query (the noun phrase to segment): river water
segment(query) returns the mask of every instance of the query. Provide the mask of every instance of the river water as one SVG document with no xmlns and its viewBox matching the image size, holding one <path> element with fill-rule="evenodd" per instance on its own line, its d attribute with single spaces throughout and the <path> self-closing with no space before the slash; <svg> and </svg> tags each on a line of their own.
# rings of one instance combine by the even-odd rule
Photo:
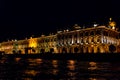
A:
<svg viewBox="0 0 120 80">
<path fill-rule="evenodd" d="M 0 80 L 120 80 L 120 63 L 118 62 L 98 62 L 90 61 L 72 60 L 51 60 L 46 60 L 38 58 L 29 58 L 25 59 L 19 58 L 15 58 L 12 60 L 7 59 L 5 58 L 1 58 L 0 61 Z"/>
</svg>

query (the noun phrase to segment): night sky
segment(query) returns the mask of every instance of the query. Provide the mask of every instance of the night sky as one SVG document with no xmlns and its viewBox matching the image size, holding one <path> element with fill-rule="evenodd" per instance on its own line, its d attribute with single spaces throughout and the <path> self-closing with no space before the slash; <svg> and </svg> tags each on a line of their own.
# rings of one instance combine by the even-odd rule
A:
<svg viewBox="0 0 120 80">
<path fill-rule="evenodd" d="M 28 1 L 23 0 L 10 1 L 12 0 L 5 1 L 7 0 L 1 0 L 0 3 L 0 41 L 5 41 L 15 39 L 25 39 L 26 37 L 28 38 L 33 35 L 35 36 L 33 37 L 38 37 L 42 35 L 40 34 L 44 34 L 48 35 L 50 33 L 56 33 L 56 31 L 61 29 L 72 28 L 73 25 L 77 23 L 78 24 L 82 27 L 82 26 L 86 26 L 91 25 L 95 22 L 99 24 L 107 24 L 108 20 L 109 22 L 109 17 L 113 17 L 113 20 L 117 22 L 117 26 L 119 26 L 120 22 L 120 6 L 119 2 L 114 0 L 115 1 L 109 0 L 110 1 L 100 0 L 81 0 L 77 2 L 73 1 L 57 1 L 59 0 L 53 1 L 52 0 L 46 1 L 36 1 L 32 0 Z"/>
</svg>

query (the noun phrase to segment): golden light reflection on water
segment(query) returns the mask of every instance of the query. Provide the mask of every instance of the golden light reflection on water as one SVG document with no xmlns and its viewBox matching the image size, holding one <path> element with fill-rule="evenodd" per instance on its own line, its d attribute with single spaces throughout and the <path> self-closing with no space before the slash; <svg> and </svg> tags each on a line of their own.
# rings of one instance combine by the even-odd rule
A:
<svg viewBox="0 0 120 80">
<path fill-rule="evenodd" d="M 53 75 L 57 75 L 59 71 L 58 66 L 58 60 L 52 60 L 52 67 L 53 65 L 52 73 Z"/>
<path fill-rule="evenodd" d="M 19 58 L 15 58 L 15 61 L 18 62 L 22 59 L 18 57 Z"/>
<path fill-rule="evenodd" d="M 27 70 L 26 69 L 25 74 L 33 76 L 35 76 L 38 72 L 34 70 Z"/>
<path fill-rule="evenodd" d="M 68 60 L 67 62 L 67 66 L 65 66 L 69 69 L 68 70 L 67 72 L 68 80 L 76 80 L 76 76 L 77 72 L 75 71 L 76 65 L 76 61 L 74 60 Z"/>
<path fill-rule="evenodd" d="M 35 59 L 35 61 L 37 64 L 41 64 L 42 63 L 42 59 L 38 58 L 39 59 Z"/>
<path fill-rule="evenodd" d="M 74 65 L 75 64 L 75 60 L 68 60 L 68 64 Z"/>
<path fill-rule="evenodd" d="M 53 75 L 57 75 L 59 71 L 58 69 L 52 69 L 52 73 Z"/>
<path fill-rule="evenodd" d="M 69 70 L 75 70 L 75 60 L 68 60 L 68 63 L 67 68 L 69 68 Z"/>
<path fill-rule="evenodd" d="M 95 70 L 99 67 L 97 67 L 97 63 L 95 62 L 89 62 L 90 67 L 87 68 L 90 70 Z"/>
<path fill-rule="evenodd" d="M 23 80 L 34 80 L 31 78 L 23 78 Z"/>
<path fill-rule="evenodd" d="M 89 78 L 89 80 L 98 80 L 95 78 Z"/>
<path fill-rule="evenodd" d="M 42 59 L 38 58 L 34 59 L 27 59 L 29 64 L 30 65 L 26 67 L 28 68 L 24 71 L 25 75 L 34 76 L 35 76 L 40 72 L 38 70 L 34 69 L 35 67 L 40 66 L 41 62 L 42 64 Z M 28 80 L 32 80 L 29 78 L 25 79 Z"/>
<path fill-rule="evenodd" d="M 13 65 L 17 65 L 15 66 L 11 66 L 16 68 L 16 74 L 18 69 L 18 72 L 21 72 L 17 75 L 19 76 L 23 76 L 21 80 L 33 80 L 34 77 L 41 77 L 45 78 L 44 80 L 51 80 L 49 79 L 45 79 L 48 77 L 43 77 L 43 75 L 48 76 L 50 78 L 55 77 L 55 80 L 58 80 L 56 79 L 57 75 L 61 80 L 107 80 L 104 78 L 107 78 L 113 74 L 114 73 L 109 73 L 110 69 L 111 71 L 110 63 L 100 62 L 88 62 L 76 60 L 46 60 L 38 58 L 32 58 L 26 59 L 18 58 L 14 58 L 15 62 L 15 63 L 17 62 L 18 63 Z M 0 62 L 1 63 L 5 62 L 6 61 L 1 61 L 5 59 L 1 59 Z M 26 66 L 20 70 L 19 69 L 24 66 Z M 43 80 L 43 79 L 40 78 L 40 80 Z M 9 71 L 8 69 L 5 71 Z M 84 76 L 88 76 L 87 78 Z M 23 65 L 25 64 L 26 64 L 27 65 Z M 4 69 L 4 64 L 3 67 Z M 23 62 L 25 61 L 25 63 Z M 20 67 L 19 66 L 20 63 Z M 21 65 L 22 64 L 23 64 L 22 66 Z M 105 70 L 105 74 L 104 72 Z M 54 80 L 54 78 L 52 79 Z M 34 80 L 36 80 L 35 78 Z M 2 64 L 1 65 L 2 67 Z"/>
<path fill-rule="evenodd" d="M 101 78 L 89 78 L 89 80 L 105 80 L 107 79 Z"/>
<path fill-rule="evenodd" d="M 58 66 L 58 60 L 52 60 L 52 64 L 54 68 L 57 68 Z"/>
</svg>

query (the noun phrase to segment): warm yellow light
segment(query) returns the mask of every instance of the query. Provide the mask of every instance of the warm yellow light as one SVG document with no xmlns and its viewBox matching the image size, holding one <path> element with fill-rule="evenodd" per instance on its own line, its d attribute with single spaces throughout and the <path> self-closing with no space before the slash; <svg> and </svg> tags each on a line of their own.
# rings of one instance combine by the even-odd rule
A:
<svg viewBox="0 0 120 80">
<path fill-rule="evenodd" d="M 32 37 L 29 41 L 29 47 L 37 47 L 37 40 L 33 38 Z"/>
<path fill-rule="evenodd" d="M 110 18 L 110 22 L 112 19 L 113 18 Z"/>
<path fill-rule="evenodd" d="M 114 27 L 116 25 L 115 22 L 110 22 L 110 26 Z"/>
<path fill-rule="evenodd" d="M 113 29 L 115 29 L 114 25 L 112 28 Z"/>
</svg>

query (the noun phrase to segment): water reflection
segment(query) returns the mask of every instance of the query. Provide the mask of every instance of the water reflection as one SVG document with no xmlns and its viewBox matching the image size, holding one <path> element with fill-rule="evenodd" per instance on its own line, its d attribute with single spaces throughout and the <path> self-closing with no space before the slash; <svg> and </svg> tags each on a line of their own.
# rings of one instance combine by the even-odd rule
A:
<svg viewBox="0 0 120 80">
<path fill-rule="evenodd" d="M 90 67 L 88 67 L 88 69 L 93 70 L 97 69 L 97 63 L 95 62 L 89 62 Z"/>
<path fill-rule="evenodd" d="M 53 75 L 58 75 L 59 71 L 58 64 L 58 60 L 52 60 L 52 67 L 53 65 L 52 72 Z"/>
<path fill-rule="evenodd" d="M 115 63 L 111 62 L 97 62 L 93 61 L 91 62 L 87 61 L 71 60 L 46 60 L 38 58 L 25 58 L 27 59 L 21 58 L 14 58 L 14 59 L 10 61 L 5 58 L 1 58 L 0 61 L 0 71 L 1 69 L 0 75 L 0 79 L 2 80 L 4 78 L 14 78 L 16 80 L 37 80 L 38 77 L 39 79 L 40 80 L 114 80 L 120 80 L 119 75 L 120 77 L 120 63 L 118 62 Z"/>
<path fill-rule="evenodd" d="M 67 63 L 67 68 L 68 68 L 67 72 L 68 80 L 76 80 L 77 71 L 76 73 L 75 69 L 76 65 L 75 66 L 76 61 L 74 60 L 68 60 Z"/>
</svg>

